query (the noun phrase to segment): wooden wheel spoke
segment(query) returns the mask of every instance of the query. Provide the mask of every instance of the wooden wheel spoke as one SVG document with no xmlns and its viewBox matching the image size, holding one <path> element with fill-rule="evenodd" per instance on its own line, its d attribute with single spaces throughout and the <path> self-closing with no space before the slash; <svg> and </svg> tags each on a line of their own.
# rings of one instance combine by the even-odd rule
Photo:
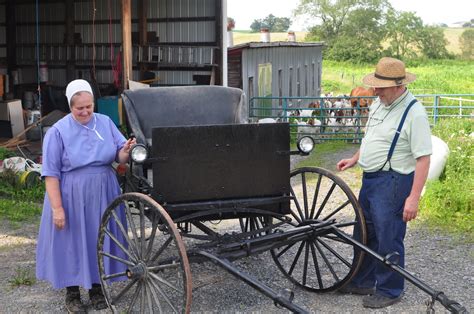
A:
<svg viewBox="0 0 474 314">
<path fill-rule="evenodd" d="M 141 295 L 142 285 L 138 284 L 134 294 L 130 303 L 128 309 L 127 313 L 132 313 L 133 307 L 138 300 L 139 296 Z M 138 283 L 138 280 L 137 281 Z M 117 300 L 118 302 L 118 299 Z"/>
<path fill-rule="evenodd" d="M 120 277 L 125 276 L 126 276 L 126 272 L 118 272 L 120 273 L 116 273 L 102 276 L 102 279 L 107 280 Z"/>
<path fill-rule="evenodd" d="M 350 204 L 350 200 L 348 200 L 345 202 L 337 208 L 322 219 L 323 221 L 327 220 L 336 214 L 348 205 Z"/>
<path fill-rule="evenodd" d="M 139 245 L 137 241 L 138 237 L 136 230 L 136 227 L 132 216 L 130 207 L 128 203 L 129 202 L 125 202 L 125 206 L 126 210 L 125 211 L 128 222 L 128 226 L 129 225 L 132 232 L 134 243 L 135 241 L 135 246 L 138 250 Z"/>
<path fill-rule="evenodd" d="M 145 254 L 145 261 L 149 261 L 150 255 L 152 251 L 155 237 L 156 236 L 156 232 L 158 228 L 158 223 L 157 219 L 154 219 L 152 225 L 152 231 L 150 236 L 147 250 Z"/>
<path fill-rule="evenodd" d="M 306 219 L 309 219 L 308 200 L 307 188 L 306 181 L 306 173 L 302 171 L 301 176 L 303 178 L 301 178 L 303 194 L 304 213 L 305 215 L 301 217 L 303 218 Z"/>
<path fill-rule="evenodd" d="M 157 260 L 158 258 L 168 246 L 169 246 L 173 239 L 170 235 L 167 240 L 163 244 L 148 261 L 153 262 Z"/>
<path fill-rule="evenodd" d="M 295 267 L 298 261 L 301 254 L 302 250 L 304 246 L 304 242 L 301 242 L 301 243 L 298 249 L 297 253 L 294 258 L 290 268 L 288 272 L 288 274 L 290 274 L 291 275 L 294 270 Z"/>
<path fill-rule="evenodd" d="M 116 239 L 114 235 L 106 228 L 104 228 L 104 231 L 117 246 L 129 257 L 129 259 L 133 261 L 133 262 L 137 262 L 137 261 L 133 255 L 132 257 L 132 255 L 128 249 L 124 247 L 122 243 Z M 104 255 L 106 255 L 106 252 L 103 252 Z M 109 257 L 111 257 L 110 255 Z"/>
<path fill-rule="evenodd" d="M 181 263 L 173 263 L 169 264 L 159 264 L 161 265 L 147 267 L 148 271 L 154 272 L 161 271 L 169 269 L 175 269 L 180 267 L 181 265 Z"/>
<path fill-rule="evenodd" d="M 183 292 L 183 291 L 179 289 L 170 283 L 166 280 L 160 277 L 154 273 L 150 273 L 150 276 L 155 280 L 161 283 L 178 292 Z"/>
<path fill-rule="evenodd" d="M 139 255 L 139 254 L 137 251 L 137 247 L 134 245 L 133 244 L 129 236 L 127 230 L 126 232 L 125 228 L 121 222 L 115 211 L 113 209 L 112 213 L 112 217 L 113 217 L 115 222 L 122 234 L 125 238 L 128 244 L 129 248 L 131 248 L 132 253 L 135 255 L 135 259 L 138 259 Z"/>
<path fill-rule="evenodd" d="M 316 185 L 313 198 L 309 219 L 313 219 L 314 217 L 314 212 L 315 210 L 318 197 L 321 183 L 322 179 L 322 175 L 320 174 L 319 173 L 318 180 L 317 185 Z"/>
<path fill-rule="evenodd" d="M 318 282 L 319 287 L 320 289 L 324 288 L 320 271 L 317 257 L 315 247 L 313 242 L 310 243 L 310 244 L 312 256 L 313 257 L 314 265 Z"/>
<path fill-rule="evenodd" d="M 330 197 L 336 186 L 336 183 L 333 183 L 327 194 L 324 199 L 315 217 L 315 219 L 317 219 L 321 213 Z"/>
<path fill-rule="evenodd" d="M 152 299 L 154 302 L 158 307 L 158 309 L 159 313 L 163 313 L 163 310 L 157 294 L 156 295 L 155 288 L 153 286 L 151 281 L 147 281 L 146 284 L 148 285 L 149 289 L 150 290 L 153 297 Z M 155 311 L 151 312 L 154 313 L 154 312 Z"/>
<path fill-rule="evenodd" d="M 172 303 L 168 296 L 166 294 L 159 286 L 155 281 L 156 280 L 160 281 L 157 276 L 151 276 L 152 280 L 150 280 L 151 283 L 156 290 L 161 294 L 164 299 L 173 310 L 173 312 L 177 313 L 178 311 Z M 178 291 L 180 290 L 175 290 Z M 153 273 L 152 275 L 154 275 Z"/>
<path fill-rule="evenodd" d="M 120 262 L 129 266 L 133 266 L 136 264 L 134 263 L 129 261 L 111 254 L 107 252 L 101 251 L 100 250 L 99 255 L 101 255 L 106 256 L 110 258 Z"/>
<path fill-rule="evenodd" d="M 112 299 L 112 304 L 116 304 L 130 289 L 134 285 L 138 282 L 138 279 L 133 279 L 129 284 L 128 283 L 126 287 L 121 290 L 119 294 Z M 135 291 L 134 296 L 138 293 Z M 137 287 L 137 290 L 139 289 L 141 287 Z"/>
<path fill-rule="evenodd" d="M 331 247 L 326 243 L 319 238 L 316 240 L 320 243 L 329 251 L 340 260 L 348 267 L 350 268 L 351 267 L 351 263 L 344 258 L 337 252 Z"/>
<path fill-rule="evenodd" d="M 293 189 L 294 188 L 290 186 L 290 192 L 295 205 L 299 214 L 299 216 L 295 214 L 293 210 L 291 210 L 291 215 L 299 222 L 297 223 L 302 223 L 303 212 L 302 211 L 297 197 Z"/>
<path fill-rule="evenodd" d="M 276 256 L 278 258 L 282 256 L 284 254 L 291 248 L 296 244 L 296 243 L 297 242 L 293 243 L 290 245 L 289 245 L 284 249 L 279 252 Z"/>
<path fill-rule="evenodd" d="M 145 221 L 144 208 L 144 204 L 142 203 L 141 202 L 139 207 L 140 213 L 140 236 L 141 236 L 140 240 L 140 244 L 141 252 L 144 252 L 145 248 L 145 242 L 146 238 L 145 233 Z M 140 256 L 143 258 L 144 258 L 144 256 Z"/>
<path fill-rule="evenodd" d="M 306 285 L 307 275 L 308 264 L 309 256 L 309 245 L 306 241 L 305 243 L 305 255 L 304 259 L 303 276 L 302 281 L 303 285 Z"/>
<path fill-rule="evenodd" d="M 317 249 L 324 261 L 326 265 L 331 273 L 333 277 L 336 281 L 337 282 L 341 281 L 340 280 L 336 273 L 331 265 L 330 261 L 328 259 L 317 242 L 314 242 L 315 245 Z"/>
</svg>

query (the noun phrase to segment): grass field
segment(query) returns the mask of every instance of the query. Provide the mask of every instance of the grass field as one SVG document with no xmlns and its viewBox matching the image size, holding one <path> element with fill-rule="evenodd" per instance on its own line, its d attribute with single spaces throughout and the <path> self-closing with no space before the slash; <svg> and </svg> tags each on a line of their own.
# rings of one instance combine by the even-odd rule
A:
<svg viewBox="0 0 474 314">
<path fill-rule="evenodd" d="M 407 69 L 417 75 L 417 81 L 410 85 L 410 89 L 416 94 L 472 94 L 474 91 L 474 62 L 470 61 L 452 60 L 440 60 L 432 61 L 428 61 L 407 63 Z M 332 92 L 335 94 L 349 94 L 351 89 L 362 84 L 361 81 L 364 75 L 373 71 L 374 65 L 370 64 L 356 64 L 348 62 L 338 62 L 327 60 L 323 60 L 322 81 L 322 93 Z M 447 48 L 450 52 L 456 53 L 460 52 L 458 39 L 464 29 L 460 28 L 446 28 L 445 33 L 449 44 Z M 260 41 L 260 34 L 247 31 L 234 31 L 234 44 L 242 43 L 252 41 Z M 271 33 L 271 41 L 287 41 L 287 33 Z M 303 41 L 307 32 L 297 32 L 296 37 L 297 41 Z"/>
</svg>

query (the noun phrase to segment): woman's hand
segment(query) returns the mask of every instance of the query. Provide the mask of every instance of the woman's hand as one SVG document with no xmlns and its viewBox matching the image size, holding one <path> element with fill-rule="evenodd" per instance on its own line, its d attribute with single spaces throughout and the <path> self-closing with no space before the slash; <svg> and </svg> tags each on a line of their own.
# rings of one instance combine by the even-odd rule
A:
<svg viewBox="0 0 474 314">
<path fill-rule="evenodd" d="M 52 212 L 53 216 L 52 215 L 54 225 L 60 230 L 64 229 L 65 225 L 65 214 L 64 209 L 63 207 L 60 207 L 56 208 L 52 208 Z"/>
<path fill-rule="evenodd" d="M 128 162 L 129 158 L 129 153 L 131 149 L 136 143 L 136 139 L 135 138 L 131 138 L 127 140 L 121 150 L 119 151 L 118 158 L 119 163 L 124 163 Z"/>
<path fill-rule="evenodd" d="M 136 139 L 135 138 L 131 138 L 127 140 L 123 147 L 123 149 L 122 147 L 124 153 L 129 154 L 130 150 L 136 143 Z"/>
</svg>

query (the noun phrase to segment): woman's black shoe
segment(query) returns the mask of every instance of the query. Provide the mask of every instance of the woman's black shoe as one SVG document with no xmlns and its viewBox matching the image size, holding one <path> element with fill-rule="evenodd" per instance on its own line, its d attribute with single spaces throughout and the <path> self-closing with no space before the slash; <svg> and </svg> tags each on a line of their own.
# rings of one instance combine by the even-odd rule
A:
<svg viewBox="0 0 474 314">
<path fill-rule="evenodd" d="M 89 291 L 89 296 L 92 306 L 95 310 L 102 310 L 108 308 L 108 306 L 102 291 L 102 289 L 100 285 L 94 285 Z"/>
<path fill-rule="evenodd" d="M 88 313 L 86 312 L 86 308 L 84 305 L 81 301 L 80 292 L 78 291 L 67 291 L 66 294 L 66 306 L 68 313 Z"/>
</svg>

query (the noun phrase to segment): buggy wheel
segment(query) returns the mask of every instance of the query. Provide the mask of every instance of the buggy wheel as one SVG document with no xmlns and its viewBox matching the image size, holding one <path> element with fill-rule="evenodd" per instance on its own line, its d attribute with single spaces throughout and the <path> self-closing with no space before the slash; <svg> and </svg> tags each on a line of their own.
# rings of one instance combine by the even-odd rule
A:
<svg viewBox="0 0 474 314">
<path fill-rule="evenodd" d="M 253 234 L 249 237 L 251 238 L 255 238 L 261 236 L 265 234 L 265 232 L 257 232 L 255 231 L 265 227 L 272 223 L 272 217 L 268 215 L 264 215 L 266 216 L 252 216 L 240 218 L 239 219 L 240 228 L 243 233 L 249 232 Z"/>
<path fill-rule="evenodd" d="M 127 193 L 120 196 L 111 203 L 104 213 L 99 231 L 98 248 L 98 257 L 100 278 L 107 303 L 114 312 L 167 313 L 189 313 L 191 304 L 192 282 L 190 268 L 184 244 L 178 231 L 172 220 L 164 209 L 150 197 L 139 193 Z"/>
<path fill-rule="evenodd" d="M 350 281 L 362 262 L 363 254 L 355 251 L 351 243 L 339 236 L 337 231 L 342 232 L 364 244 L 366 243 L 366 228 L 362 210 L 355 196 L 349 187 L 338 177 L 325 169 L 317 168 L 301 168 L 291 172 L 291 193 L 290 216 L 292 220 L 283 230 L 306 225 L 316 225 L 313 232 L 307 238 L 291 241 L 276 249 L 271 250 L 272 257 L 282 273 L 294 283 L 308 290 L 319 292 L 329 292 L 339 288 Z"/>
</svg>

